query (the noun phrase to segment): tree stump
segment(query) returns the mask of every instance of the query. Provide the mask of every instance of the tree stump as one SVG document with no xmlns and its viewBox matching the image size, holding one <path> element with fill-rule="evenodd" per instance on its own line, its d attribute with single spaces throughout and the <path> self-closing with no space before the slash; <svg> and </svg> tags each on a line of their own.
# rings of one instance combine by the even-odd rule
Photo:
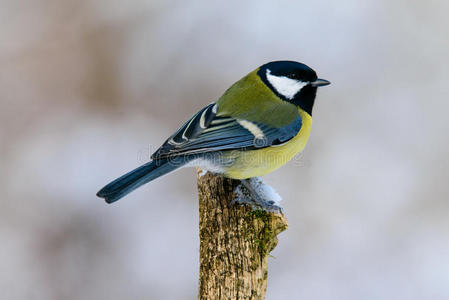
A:
<svg viewBox="0 0 449 300">
<path fill-rule="evenodd" d="M 282 213 L 267 212 L 260 209 L 253 209 L 246 205 L 236 204 L 230 205 L 235 196 L 234 191 L 241 181 L 229 179 L 208 173 L 204 176 L 198 175 L 199 209 L 200 257 L 199 300 L 230 299 L 265 299 L 267 284 L 267 257 L 277 244 L 277 235 L 288 227 L 287 220 Z"/>
</svg>

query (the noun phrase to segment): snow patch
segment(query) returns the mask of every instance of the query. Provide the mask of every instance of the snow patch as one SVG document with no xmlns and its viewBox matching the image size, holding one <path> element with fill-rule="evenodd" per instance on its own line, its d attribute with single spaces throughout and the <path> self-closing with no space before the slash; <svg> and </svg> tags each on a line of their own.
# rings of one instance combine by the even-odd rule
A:
<svg viewBox="0 0 449 300">
<path fill-rule="evenodd" d="M 251 186 L 252 192 L 247 189 L 243 183 L 237 186 L 234 191 L 235 197 L 234 201 L 238 203 L 246 204 L 250 205 L 254 209 L 259 209 L 261 208 L 267 211 L 276 211 L 276 206 L 278 210 L 283 211 L 280 205 L 281 197 L 270 185 L 264 183 L 262 179 L 258 177 L 254 177 L 247 180 Z M 256 193 L 260 200 L 255 199 L 253 193 Z M 260 199 L 267 204 L 261 206 Z"/>
<path fill-rule="evenodd" d="M 204 169 L 200 169 L 200 172 L 198 174 L 199 177 L 202 177 L 207 174 L 208 171 Z"/>
<path fill-rule="evenodd" d="M 259 177 L 255 177 L 250 179 L 250 183 L 251 185 L 254 189 L 260 196 L 268 201 L 273 201 L 273 205 L 279 206 L 282 199 L 282 197 L 276 192 L 274 188 L 267 184 Z"/>
</svg>

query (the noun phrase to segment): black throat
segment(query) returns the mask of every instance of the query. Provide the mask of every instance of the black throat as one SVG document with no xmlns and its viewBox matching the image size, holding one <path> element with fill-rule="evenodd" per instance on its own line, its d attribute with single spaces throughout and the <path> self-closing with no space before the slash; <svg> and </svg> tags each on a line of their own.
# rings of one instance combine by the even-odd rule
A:
<svg viewBox="0 0 449 300">
<path fill-rule="evenodd" d="M 284 100 L 292 103 L 298 106 L 303 110 L 309 114 L 311 117 L 312 115 L 312 111 L 316 95 L 317 89 L 317 87 L 313 87 L 309 85 L 305 86 L 296 94 L 292 100 L 282 99 Z"/>
</svg>

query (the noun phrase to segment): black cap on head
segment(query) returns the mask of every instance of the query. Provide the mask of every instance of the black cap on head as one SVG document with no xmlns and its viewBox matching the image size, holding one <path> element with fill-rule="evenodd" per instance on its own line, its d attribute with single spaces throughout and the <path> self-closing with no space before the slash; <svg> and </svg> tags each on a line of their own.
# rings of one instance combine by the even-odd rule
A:
<svg viewBox="0 0 449 300">
<path fill-rule="evenodd" d="M 265 73 L 268 68 L 272 75 L 288 77 L 288 78 L 295 79 L 305 82 L 311 82 L 316 80 L 317 76 L 315 71 L 306 65 L 298 62 L 292 61 L 273 61 L 275 62 L 270 62 L 261 66 L 259 72 L 263 71 Z"/>
<path fill-rule="evenodd" d="M 318 78 L 315 71 L 306 65 L 295 61 L 275 61 L 262 65 L 259 69 L 258 74 L 262 81 L 280 98 L 288 102 L 298 106 L 311 115 L 316 93 L 317 87 L 329 84 L 330 82 Z"/>
</svg>

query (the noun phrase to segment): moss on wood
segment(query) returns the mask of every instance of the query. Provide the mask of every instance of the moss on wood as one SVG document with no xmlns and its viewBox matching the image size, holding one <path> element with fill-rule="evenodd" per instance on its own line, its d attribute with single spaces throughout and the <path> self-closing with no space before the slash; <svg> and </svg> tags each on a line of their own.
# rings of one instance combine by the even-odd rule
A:
<svg viewBox="0 0 449 300">
<path fill-rule="evenodd" d="M 277 235 L 288 227 L 287 221 L 283 214 L 265 211 L 260 209 L 253 210 L 247 206 L 238 204 L 229 206 L 235 196 L 233 192 L 241 182 L 209 174 L 198 177 L 199 204 L 200 218 L 200 266 L 199 299 L 264 299 L 267 285 L 267 257 L 277 244 Z"/>
</svg>

